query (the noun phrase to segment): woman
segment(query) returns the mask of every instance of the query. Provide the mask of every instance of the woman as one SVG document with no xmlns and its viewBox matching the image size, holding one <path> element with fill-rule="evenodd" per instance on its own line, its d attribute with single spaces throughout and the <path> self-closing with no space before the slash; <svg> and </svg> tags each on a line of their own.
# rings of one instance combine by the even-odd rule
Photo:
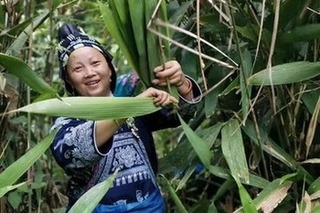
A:
<svg viewBox="0 0 320 213">
<path fill-rule="evenodd" d="M 117 169 L 120 169 L 112 186 L 100 202 L 94 212 L 165 212 L 165 205 L 156 181 L 157 165 L 157 159 L 152 132 L 161 129 L 179 126 L 179 121 L 176 116 L 168 106 L 179 102 L 175 98 L 163 91 L 153 88 L 149 88 L 137 96 L 153 98 L 154 105 L 164 107 L 157 112 L 131 119 L 93 121 L 62 117 L 56 119 L 52 129 L 60 128 L 52 144 L 51 149 L 56 160 L 70 178 L 67 193 L 69 200 L 68 210 L 76 202 L 79 197 L 96 184 L 103 181 Z M 60 49 L 58 54 L 60 63 L 61 76 L 65 83 L 65 88 L 70 95 L 77 96 L 113 96 L 116 83 L 116 74 L 110 54 L 95 40 L 91 38 L 78 28 L 72 25 L 66 24 L 59 28 Z M 191 79 L 184 75 L 178 62 L 170 61 L 163 66 L 155 67 L 155 78 L 152 82 L 157 86 L 166 86 L 166 78 L 171 84 L 176 86 L 181 97 L 179 104 L 183 104 L 181 114 L 186 117 L 192 116 L 193 107 L 184 107 L 188 103 L 195 103 L 199 101 L 201 92 L 197 84 Z"/>
</svg>

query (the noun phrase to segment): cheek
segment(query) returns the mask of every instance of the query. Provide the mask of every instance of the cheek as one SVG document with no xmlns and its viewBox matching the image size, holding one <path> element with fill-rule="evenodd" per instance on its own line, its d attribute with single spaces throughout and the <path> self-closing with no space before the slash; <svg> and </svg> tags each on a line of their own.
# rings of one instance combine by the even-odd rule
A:
<svg viewBox="0 0 320 213">
<path fill-rule="evenodd" d="M 80 76 L 79 76 L 75 74 L 72 74 L 70 75 L 66 78 L 69 84 L 73 86 L 74 88 L 78 83 L 79 85 L 80 80 Z"/>
</svg>

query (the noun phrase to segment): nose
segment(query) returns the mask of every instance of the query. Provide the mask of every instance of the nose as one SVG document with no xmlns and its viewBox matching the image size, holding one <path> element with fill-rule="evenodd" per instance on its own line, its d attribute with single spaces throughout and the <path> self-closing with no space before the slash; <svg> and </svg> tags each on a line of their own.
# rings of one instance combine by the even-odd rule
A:
<svg viewBox="0 0 320 213">
<path fill-rule="evenodd" d="M 92 67 L 87 67 L 85 70 L 85 75 L 84 76 L 85 78 L 89 78 L 95 75 L 96 73 Z"/>
</svg>

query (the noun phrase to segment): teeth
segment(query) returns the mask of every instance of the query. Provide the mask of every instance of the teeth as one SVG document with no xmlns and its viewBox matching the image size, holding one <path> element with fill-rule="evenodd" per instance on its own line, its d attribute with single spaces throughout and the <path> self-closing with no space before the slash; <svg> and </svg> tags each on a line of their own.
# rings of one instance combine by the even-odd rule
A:
<svg viewBox="0 0 320 213">
<path fill-rule="evenodd" d="M 89 85 L 93 85 L 98 83 L 100 81 L 94 81 L 87 83 Z"/>
</svg>

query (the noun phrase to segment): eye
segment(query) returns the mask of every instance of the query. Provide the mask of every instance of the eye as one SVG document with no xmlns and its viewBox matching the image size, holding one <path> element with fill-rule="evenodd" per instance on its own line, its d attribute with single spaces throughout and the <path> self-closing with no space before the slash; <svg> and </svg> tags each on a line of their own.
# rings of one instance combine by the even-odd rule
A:
<svg viewBox="0 0 320 213">
<path fill-rule="evenodd" d="M 98 66 L 100 63 L 100 61 L 96 60 L 94 62 L 93 60 L 91 64 L 94 66 Z"/>
<path fill-rule="evenodd" d="M 82 68 L 81 66 L 78 66 L 74 67 L 73 71 L 75 72 L 79 72 L 83 69 Z"/>
</svg>

